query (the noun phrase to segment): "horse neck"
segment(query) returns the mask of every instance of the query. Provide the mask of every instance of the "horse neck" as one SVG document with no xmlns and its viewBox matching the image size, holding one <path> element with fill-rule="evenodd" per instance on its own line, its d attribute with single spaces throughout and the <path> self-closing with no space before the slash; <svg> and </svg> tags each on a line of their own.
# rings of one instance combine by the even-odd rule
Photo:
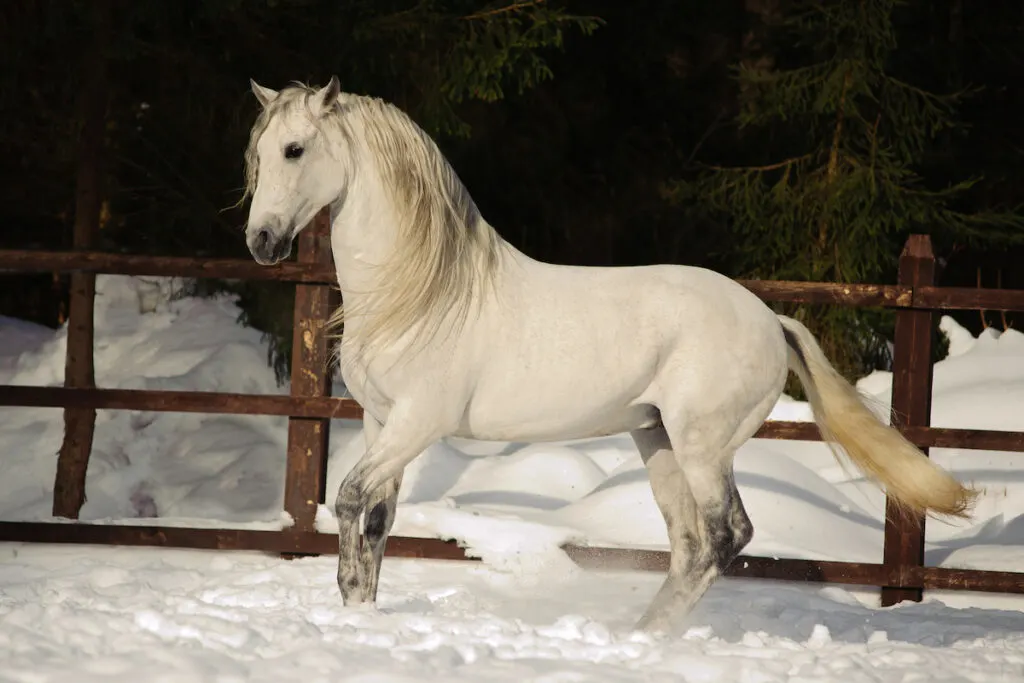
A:
<svg viewBox="0 0 1024 683">
<path fill-rule="evenodd" d="M 393 208 L 381 185 L 371 173 L 354 179 L 344 198 L 331 206 L 331 244 L 339 285 L 344 297 L 350 301 L 360 297 L 361 292 L 371 291 L 384 285 L 380 280 L 380 266 L 386 262 L 398 237 Z"/>
<path fill-rule="evenodd" d="M 429 329 L 451 313 L 456 319 L 466 312 L 470 301 L 486 294 L 486 290 L 495 285 L 495 274 L 503 270 L 499 262 L 508 254 L 508 246 L 473 208 L 469 219 L 474 221 L 473 229 L 484 231 L 473 238 L 473 248 L 462 253 L 460 265 L 453 270 L 445 269 L 446 284 L 456 283 L 454 298 L 449 302 L 450 288 L 443 296 L 445 303 L 426 292 L 440 292 L 437 279 L 421 272 L 411 279 L 408 272 L 396 274 L 394 258 L 409 237 L 401 227 L 403 218 L 395 203 L 394 188 L 388 188 L 374 155 L 360 142 L 360 148 L 353 149 L 354 170 L 349 187 L 332 207 L 332 246 L 339 283 L 345 303 L 346 336 L 357 335 L 366 321 L 363 316 L 374 317 L 384 304 L 401 302 L 391 319 L 400 327 L 415 325 L 413 310 L 423 311 L 424 329 Z M 417 291 L 406 291 L 413 279 L 424 287 Z M 351 137 L 361 141 L 359 130 Z M 424 293 L 427 298 L 421 301 L 417 297 Z M 397 334 L 392 329 L 383 336 Z"/>
</svg>

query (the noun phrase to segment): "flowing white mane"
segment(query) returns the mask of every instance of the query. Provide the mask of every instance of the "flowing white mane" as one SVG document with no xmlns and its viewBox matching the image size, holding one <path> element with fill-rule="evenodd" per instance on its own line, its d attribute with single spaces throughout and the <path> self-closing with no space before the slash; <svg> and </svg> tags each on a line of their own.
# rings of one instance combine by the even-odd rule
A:
<svg viewBox="0 0 1024 683">
<path fill-rule="evenodd" d="M 411 333 L 410 343 L 422 344 L 448 322 L 454 332 L 465 319 L 475 298 L 478 302 L 491 281 L 503 241 L 481 215 L 470 194 L 433 140 L 398 108 L 379 99 L 342 93 L 320 122 L 326 134 L 340 135 L 350 141 L 361 140 L 365 145 L 349 144 L 353 154 L 365 148 L 366 158 L 356 158 L 356 173 L 374 172 L 391 201 L 397 222 L 395 249 L 387 261 L 378 265 L 377 290 L 360 293 L 358 306 L 349 303 L 333 312 L 328 328 L 338 331 L 346 318 L 359 317 L 358 336 L 345 334 L 344 342 L 362 348 L 393 343 Z M 247 192 L 254 192 L 258 171 L 256 144 L 273 117 L 300 105 L 307 106 L 316 89 L 300 84 L 287 87 L 267 106 L 254 124 L 245 157 Z"/>
</svg>

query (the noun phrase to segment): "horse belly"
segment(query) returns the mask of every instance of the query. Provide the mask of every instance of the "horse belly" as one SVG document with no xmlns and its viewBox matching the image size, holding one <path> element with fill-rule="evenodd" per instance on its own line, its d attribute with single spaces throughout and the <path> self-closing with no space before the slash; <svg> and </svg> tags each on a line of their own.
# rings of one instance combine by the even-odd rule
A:
<svg viewBox="0 0 1024 683">
<path fill-rule="evenodd" d="M 567 406 L 552 407 L 552 411 L 536 410 L 521 411 L 511 410 L 498 415 L 473 410 L 472 404 L 455 436 L 492 441 L 546 442 L 601 437 L 653 426 L 661 422 L 658 410 L 650 404 L 637 404 L 586 412 Z"/>
<path fill-rule="evenodd" d="M 615 434 L 653 425 L 659 421 L 659 413 L 652 403 L 652 383 L 656 374 L 657 355 L 652 353 L 594 352 L 602 346 L 580 347 L 572 361 L 566 354 L 528 354 L 520 359 L 526 362 L 509 362 L 513 356 L 493 361 L 471 392 L 460 428 L 461 436 L 486 440 L 513 441 L 545 441 L 595 437 Z"/>
</svg>

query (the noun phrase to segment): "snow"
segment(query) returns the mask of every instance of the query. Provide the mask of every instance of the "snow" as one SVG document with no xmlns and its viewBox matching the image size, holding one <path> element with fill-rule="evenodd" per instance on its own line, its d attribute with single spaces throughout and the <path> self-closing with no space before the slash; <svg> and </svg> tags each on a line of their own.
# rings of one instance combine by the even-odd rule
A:
<svg viewBox="0 0 1024 683">
<path fill-rule="evenodd" d="M 1019 681 L 1024 674 L 1024 638 L 1020 613 L 990 609 L 956 610 L 934 602 L 879 611 L 864 606 L 843 589 L 731 580 L 720 582 L 697 608 L 690 630 L 681 638 L 656 638 L 630 631 L 630 625 L 660 583 L 660 576 L 638 573 L 592 572 L 526 585 L 485 564 L 390 559 L 383 566 L 379 612 L 339 607 L 330 557 L 286 561 L 245 553 L 217 554 L 171 550 L 79 549 L 13 546 L 0 549 L 6 569 L 0 576 L 0 653 L 0 678 L 7 681 L 108 681 L 142 677 L 151 681 L 634 681 L 737 682 L 884 681 Z"/>
<path fill-rule="evenodd" d="M 721 581 L 698 607 L 689 630 L 682 638 L 653 637 L 630 631 L 632 622 L 659 585 L 660 576 L 640 573 L 593 572 L 527 585 L 490 566 L 466 563 L 393 559 L 383 565 L 379 612 L 340 608 L 330 557 L 287 561 L 251 554 L 145 549 L 89 549 L 0 546 L 4 572 L 0 573 L 0 681 L 115 681 L 141 678 L 148 681 L 398 681 L 683 681 L 687 683 L 748 683 L 838 681 L 843 683 L 913 681 L 1020 681 L 1024 675 L 1024 635 L 1020 613 L 990 609 L 956 610 L 934 602 L 885 610 L 870 609 L 842 589 L 735 580 Z"/>
<path fill-rule="evenodd" d="M 295 679 L 369 681 L 443 680 L 576 681 L 674 680 L 757 683 L 775 681 L 1024 681 L 1024 598 L 997 594 L 930 591 L 924 603 L 879 610 L 876 590 L 722 579 L 699 605 L 685 637 L 659 640 L 630 630 L 663 578 L 653 573 L 580 571 L 557 547 L 564 542 L 665 549 L 666 535 L 637 454 L 627 435 L 553 444 L 517 444 L 448 440 L 431 446 L 406 472 L 394 534 L 456 539 L 483 563 L 460 563 L 389 559 L 384 563 L 379 612 L 345 609 L 338 596 L 331 557 L 287 561 L 252 553 L 0 545 L 0 681 L 102 680 L 223 681 Z M 274 417 L 99 411 L 82 518 L 95 523 L 278 529 L 290 522 L 281 512 L 287 420 Z M 286 394 L 267 364 L 267 345 L 259 333 L 236 324 L 239 311 L 231 297 L 190 298 L 173 279 L 100 276 L 96 312 L 96 377 L 101 387 Z M 854 470 L 845 470 L 820 443 L 754 439 L 742 448 L 736 460 L 737 481 L 756 530 L 748 554 L 875 563 L 881 558 L 884 498 Z M 985 489 L 972 520 L 954 524 L 928 522 L 926 557 L 931 565 L 1014 571 L 1024 565 L 1024 455 L 934 448 L 931 456 L 964 480 Z M 933 425 L 1024 432 L 1024 334 L 987 330 L 976 338 L 947 317 L 940 322 L 951 351 L 934 369 Z M 60 410 L 3 408 L 0 414 L 0 520 L 48 520 L 55 463 L 63 426 Z M 62 383 L 66 333 L 0 317 L 0 383 L 52 386 Z M 363 451 L 360 424 L 336 420 L 332 425 L 328 496 Z M 858 382 L 859 388 L 887 411 L 892 374 L 878 371 Z M 808 405 L 783 396 L 772 413 L 773 419 L 810 420 Z M 319 509 L 318 526 L 327 533 L 336 529 L 330 503 Z"/>
</svg>

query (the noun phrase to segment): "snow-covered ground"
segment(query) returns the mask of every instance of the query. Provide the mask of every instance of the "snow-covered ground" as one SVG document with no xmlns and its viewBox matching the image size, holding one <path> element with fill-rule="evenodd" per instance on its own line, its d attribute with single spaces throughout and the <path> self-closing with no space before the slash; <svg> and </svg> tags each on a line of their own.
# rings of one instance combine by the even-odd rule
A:
<svg viewBox="0 0 1024 683">
<path fill-rule="evenodd" d="M 0 680 L 278 680 L 626 680 L 741 681 L 1024 681 L 1024 599 L 1001 595 L 931 592 L 925 604 L 877 610 L 876 591 L 724 580 L 701 603 L 686 638 L 657 641 L 628 631 L 662 579 L 654 574 L 579 571 L 556 547 L 562 542 L 665 548 L 665 529 L 628 436 L 538 445 L 448 441 L 429 448 L 406 473 L 395 534 L 455 538 L 485 560 L 477 565 L 401 560 L 385 561 L 379 615 L 342 608 L 330 557 L 289 562 L 252 554 L 0 545 Z M 287 420 L 281 418 L 100 411 L 82 519 L 153 524 L 280 528 Z M 236 324 L 238 309 L 231 300 L 178 297 L 168 279 L 99 277 L 96 319 L 97 382 L 105 387 L 272 393 L 288 391 L 276 385 L 259 333 Z M 756 530 L 749 554 L 875 562 L 881 557 L 883 496 L 816 443 L 754 439 L 737 456 L 737 481 Z M 934 459 L 985 491 L 972 521 L 955 524 L 928 523 L 928 564 L 1003 570 L 1024 569 L 1024 454 L 933 448 Z M 934 426 L 1024 431 L 1024 334 L 987 332 L 977 339 L 944 317 L 951 355 L 935 366 Z M 0 520 L 47 520 L 62 422 L 59 410 L 2 408 L 0 412 Z M 0 317 L 0 384 L 59 385 L 63 377 L 65 334 Z M 328 496 L 362 450 L 359 424 L 340 420 L 332 425 Z M 892 375 L 879 372 L 860 380 L 860 389 L 887 405 Z M 807 421 L 807 405 L 782 397 L 772 417 Z M 329 505 L 318 518 L 324 531 L 334 529 Z"/>
<path fill-rule="evenodd" d="M 888 683 L 1019 682 L 1024 679 L 1024 637 L 1020 613 L 994 610 L 957 610 L 937 604 L 912 605 L 888 610 L 868 609 L 842 589 L 735 580 L 721 581 L 700 604 L 688 633 L 682 638 L 652 638 L 629 630 L 660 582 L 660 576 L 638 573 L 585 572 L 544 583 L 525 582 L 491 567 L 466 563 L 393 559 L 384 563 L 378 614 L 340 608 L 331 558 L 283 561 L 249 554 L 146 549 L 89 549 L 0 546 L 0 680 L 26 683 L 115 681 L 204 682 L 276 681 L 381 683 L 414 681 L 540 683 L 655 681 L 691 683 Z"/>
</svg>

